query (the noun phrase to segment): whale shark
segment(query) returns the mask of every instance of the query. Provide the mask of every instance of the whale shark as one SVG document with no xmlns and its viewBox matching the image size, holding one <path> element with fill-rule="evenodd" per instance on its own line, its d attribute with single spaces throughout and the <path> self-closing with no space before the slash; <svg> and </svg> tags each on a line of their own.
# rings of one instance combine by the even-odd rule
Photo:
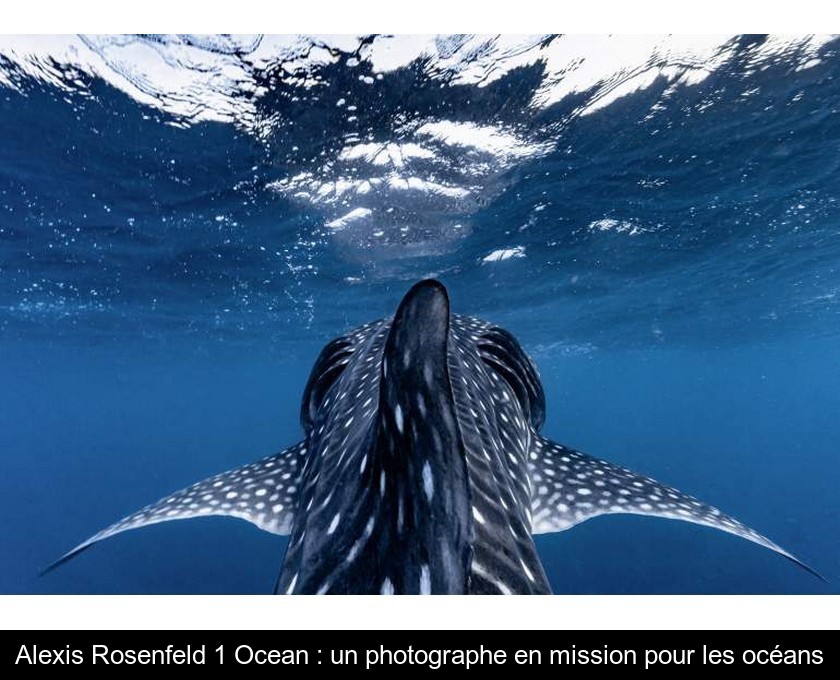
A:
<svg viewBox="0 0 840 680">
<path fill-rule="evenodd" d="M 547 439 L 540 434 L 546 415 L 545 394 L 535 365 L 511 333 L 486 321 L 451 313 L 448 290 L 437 280 L 425 279 L 406 293 L 393 317 L 369 323 L 329 342 L 318 356 L 304 390 L 301 409 L 302 440 L 279 453 L 201 481 L 145 507 L 93 535 L 46 568 L 53 569 L 109 536 L 160 522 L 212 515 L 239 517 L 268 532 L 290 537 L 274 592 L 289 594 L 544 594 L 552 592 L 533 539 L 538 534 L 563 531 L 596 516 L 625 513 L 682 520 L 734 534 L 769 549 L 819 577 L 812 568 L 758 532 L 704 502 L 653 479 Z"/>
</svg>

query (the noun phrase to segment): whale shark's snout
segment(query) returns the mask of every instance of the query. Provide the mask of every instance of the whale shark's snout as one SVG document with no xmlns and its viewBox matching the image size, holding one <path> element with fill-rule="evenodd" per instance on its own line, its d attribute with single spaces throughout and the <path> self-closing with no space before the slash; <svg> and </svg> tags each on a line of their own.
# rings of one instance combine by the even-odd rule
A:
<svg viewBox="0 0 840 680">
<path fill-rule="evenodd" d="M 299 520 L 295 523 L 278 585 L 280 592 L 377 593 L 381 592 L 466 593 L 471 555 L 470 493 L 465 449 L 458 423 L 449 369 L 450 315 L 448 294 L 441 283 L 429 280 L 418 283 L 405 295 L 392 321 L 380 323 L 354 341 L 344 368 L 318 408 L 309 442 L 315 458 L 302 472 Z M 317 363 L 329 366 L 331 358 L 322 356 Z"/>
<path fill-rule="evenodd" d="M 52 569 L 102 539 L 127 530 L 169 520 L 208 515 L 240 517 L 271 533 L 291 536 L 275 590 L 284 593 L 548 593 L 550 589 L 533 540 L 533 534 L 562 531 L 598 515 L 628 513 L 678 519 L 726 531 L 773 550 L 818 576 L 819 574 L 767 538 L 708 504 L 652 479 L 552 442 L 539 434 L 545 418 L 545 397 L 535 365 L 510 333 L 484 321 L 451 313 L 447 289 L 431 278 L 415 284 L 403 298 L 393 318 L 368 323 L 328 343 L 315 362 L 300 405 L 304 440 L 280 453 L 193 484 L 117 522 L 71 550 L 47 569 Z"/>
</svg>

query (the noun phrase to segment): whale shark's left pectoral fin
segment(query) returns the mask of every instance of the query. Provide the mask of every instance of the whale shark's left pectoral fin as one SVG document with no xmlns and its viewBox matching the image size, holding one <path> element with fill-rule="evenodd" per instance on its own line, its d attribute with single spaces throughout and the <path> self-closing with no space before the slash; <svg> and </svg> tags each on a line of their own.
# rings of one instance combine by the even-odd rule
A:
<svg viewBox="0 0 840 680">
<path fill-rule="evenodd" d="M 790 553 L 746 525 L 724 514 L 720 510 L 675 489 L 621 467 L 562 446 L 540 436 L 535 436 L 529 456 L 529 473 L 532 489 L 532 533 L 537 534 L 563 531 L 586 520 L 600 515 L 621 513 L 646 515 L 686 521 L 718 529 L 741 537 L 765 547 L 785 557 L 824 581 L 824 577 Z"/>
<path fill-rule="evenodd" d="M 126 531 L 166 521 L 214 515 L 238 517 L 254 524 L 261 529 L 279 535 L 287 535 L 291 529 L 297 498 L 297 491 L 306 453 L 305 443 L 301 442 L 279 453 L 235 469 L 215 475 L 176 492 L 128 516 L 97 533 L 65 554 L 43 570 L 42 574 L 51 571 L 101 540 Z"/>
</svg>

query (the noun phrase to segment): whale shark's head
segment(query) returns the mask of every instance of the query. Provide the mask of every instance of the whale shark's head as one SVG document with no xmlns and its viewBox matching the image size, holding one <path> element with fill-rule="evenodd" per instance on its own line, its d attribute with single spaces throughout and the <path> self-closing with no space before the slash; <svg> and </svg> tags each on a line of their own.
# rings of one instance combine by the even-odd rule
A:
<svg viewBox="0 0 840 680">
<path fill-rule="evenodd" d="M 544 395 L 535 368 L 514 339 L 504 331 L 481 322 L 451 315 L 447 290 L 438 281 L 428 280 L 416 284 L 404 297 L 393 319 L 371 323 L 327 344 L 316 362 L 303 397 L 302 421 L 310 443 L 310 455 L 302 474 L 299 510 L 279 587 L 288 592 L 467 592 L 477 543 L 476 517 L 495 517 L 481 493 L 506 501 L 510 517 L 503 542 L 513 557 L 530 565 L 531 573 L 543 576 L 532 544 L 528 512 L 530 491 L 526 470 L 531 434 L 539 429 L 544 418 Z M 473 488 L 478 475 L 473 459 L 479 459 L 485 488 Z M 548 587 L 535 578 L 535 586 Z"/>
<path fill-rule="evenodd" d="M 280 453 L 200 481 L 116 522 L 70 551 L 49 568 L 59 565 L 105 537 L 149 524 L 204 515 L 224 515 L 242 518 L 269 532 L 291 536 L 275 590 L 286 593 L 542 593 L 550 589 L 533 541 L 533 534 L 562 531 L 595 516 L 623 513 L 657 516 L 709 526 L 754 541 L 813 571 L 767 538 L 710 505 L 652 479 L 547 440 L 539 434 L 545 417 L 545 397 L 535 366 L 511 334 L 490 323 L 451 313 L 447 290 L 436 280 L 423 280 L 409 290 L 392 318 L 369 323 L 328 343 L 316 361 L 304 392 L 300 414 L 305 439 Z"/>
</svg>

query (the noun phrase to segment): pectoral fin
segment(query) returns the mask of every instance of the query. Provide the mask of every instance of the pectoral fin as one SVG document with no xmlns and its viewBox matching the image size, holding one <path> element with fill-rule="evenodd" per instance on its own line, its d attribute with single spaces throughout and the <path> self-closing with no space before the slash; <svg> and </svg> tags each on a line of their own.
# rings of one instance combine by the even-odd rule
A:
<svg viewBox="0 0 840 680">
<path fill-rule="evenodd" d="M 291 529 L 296 501 L 298 484 L 306 452 L 303 441 L 279 453 L 235 469 L 215 475 L 176 492 L 126 517 L 97 533 L 68 552 L 44 569 L 42 573 L 49 572 L 103 539 L 130 530 L 167 521 L 214 515 L 238 517 L 254 524 L 261 529 L 279 535 L 287 535 Z"/>
<path fill-rule="evenodd" d="M 600 515 L 621 513 L 645 515 L 685 521 L 710 527 L 736 535 L 765 547 L 783 556 L 823 580 L 820 574 L 787 551 L 754 530 L 710 505 L 670 487 L 621 467 L 570 449 L 538 436 L 534 440 L 529 457 L 529 473 L 532 484 L 532 530 L 534 534 L 563 531 L 586 520 Z"/>
</svg>

